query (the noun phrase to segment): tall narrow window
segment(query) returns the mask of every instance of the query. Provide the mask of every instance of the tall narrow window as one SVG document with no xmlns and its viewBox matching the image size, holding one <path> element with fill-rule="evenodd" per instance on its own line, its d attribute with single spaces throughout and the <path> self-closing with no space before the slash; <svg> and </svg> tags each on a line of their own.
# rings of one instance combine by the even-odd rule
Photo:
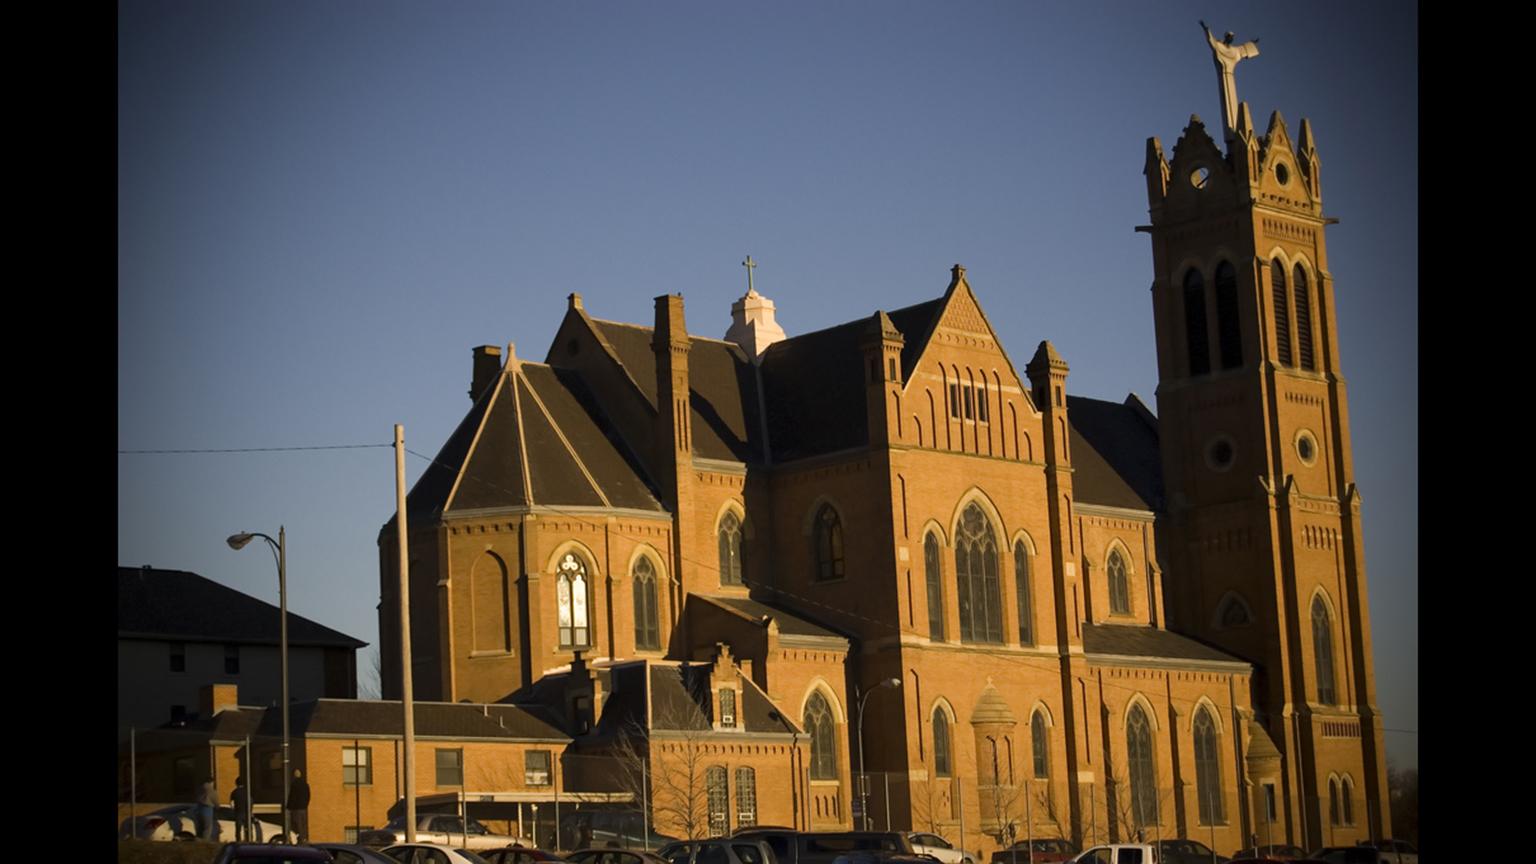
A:
<svg viewBox="0 0 1536 864">
<path fill-rule="evenodd" d="M 1184 278 L 1183 295 L 1189 375 L 1194 376 L 1207 374 L 1210 370 L 1209 338 L 1203 277 L 1198 270 L 1191 269 Z"/>
<path fill-rule="evenodd" d="M 1241 325 L 1235 269 L 1228 261 L 1221 261 L 1216 270 L 1215 283 L 1218 329 L 1220 344 L 1221 364 L 1223 369 L 1234 369 L 1242 366 Z"/>
<path fill-rule="evenodd" d="M 734 690 L 730 688 L 723 688 L 718 690 L 719 720 L 721 727 L 736 728 L 736 695 Z"/>
<path fill-rule="evenodd" d="M 973 502 L 963 510 L 957 533 L 955 548 L 961 634 L 961 641 L 1002 643 L 1000 588 L 998 569 L 998 551 L 992 526 L 980 506 Z"/>
<path fill-rule="evenodd" d="M 1353 783 L 1351 778 L 1347 776 L 1341 782 L 1342 812 L 1343 825 L 1355 825 L 1352 803 L 1353 797 Z"/>
<path fill-rule="evenodd" d="M 1328 811 L 1329 823 L 1332 826 L 1340 826 L 1339 813 L 1339 804 L 1338 783 L 1335 778 L 1330 777 L 1328 782 L 1329 784 L 1329 807 Z"/>
<path fill-rule="evenodd" d="M 926 535 L 924 543 L 924 562 L 928 609 L 930 638 L 935 641 L 941 641 L 945 638 L 944 625 L 943 593 L 941 571 L 940 545 L 937 536 L 931 532 Z"/>
<path fill-rule="evenodd" d="M 829 504 L 823 504 L 816 515 L 814 529 L 815 533 L 816 581 L 824 582 L 844 578 L 843 535 L 839 516 L 834 508 Z"/>
<path fill-rule="evenodd" d="M 1321 595 L 1314 599 L 1311 612 L 1314 652 L 1316 665 L 1317 691 L 1318 702 L 1325 705 L 1337 705 L 1334 677 L 1334 664 L 1331 633 L 1331 617 Z"/>
<path fill-rule="evenodd" d="M 1111 551 L 1107 565 L 1111 612 L 1117 614 L 1131 614 L 1131 609 L 1128 586 L 1129 582 L 1126 562 L 1118 549 Z"/>
<path fill-rule="evenodd" d="M 1031 725 L 1033 776 L 1037 779 L 1049 779 L 1049 749 L 1048 728 L 1043 713 L 1038 710 L 1033 714 Z"/>
<path fill-rule="evenodd" d="M 1287 286 L 1285 266 L 1278 258 L 1272 262 L 1271 274 L 1276 328 L 1277 362 L 1282 366 L 1294 366 L 1294 359 L 1292 349 L 1289 294 Z"/>
<path fill-rule="evenodd" d="M 1151 825 L 1157 822 L 1156 778 L 1150 724 L 1140 705 L 1133 705 L 1128 716 L 1127 729 L 1127 753 L 1132 803 L 1132 814 L 1136 825 L 1143 826 Z"/>
<path fill-rule="evenodd" d="M 984 382 L 976 386 L 977 418 L 978 422 L 990 422 L 990 417 L 988 391 L 987 384 Z"/>
<path fill-rule="evenodd" d="M 736 793 L 737 827 L 740 828 L 757 825 L 757 810 L 755 769 L 743 766 L 736 769 Z"/>
<path fill-rule="evenodd" d="M 1298 263 L 1294 269 L 1294 290 L 1297 331 L 1297 345 L 1299 366 L 1308 371 L 1315 371 L 1314 342 L 1310 308 L 1311 304 L 1306 272 Z"/>
<path fill-rule="evenodd" d="M 588 611 L 588 581 L 586 565 L 579 557 L 572 553 L 566 553 L 558 564 L 556 591 L 557 595 L 559 640 L 561 648 L 586 647 L 590 646 L 590 631 Z"/>
<path fill-rule="evenodd" d="M 1215 825 L 1225 823 L 1219 763 L 1219 755 L 1215 725 L 1207 708 L 1201 707 L 1194 718 L 1193 729 L 1199 818 L 1202 825 Z"/>
<path fill-rule="evenodd" d="M 823 695 L 815 691 L 807 701 L 803 721 L 811 746 L 810 774 L 812 779 L 836 779 L 835 731 L 832 713 Z"/>
<path fill-rule="evenodd" d="M 932 721 L 933 733 L 934 769 L 935 776 L 945 778 L 953 776 L 952 751 L 952 738 L 947 713 L 941 708 L 935 707 Z"/>
<path fill-rule="evenodd" d="M 710 836 L 723 836 L 729 831 L 728 818 L 728 804 L 727 771 L 725 766 L 710 766 L 706 772 L 706 793 Z"/>
<path fill-rule="evenodd" d="M 733 512 L 727 512 L 721 522 L 718 536 L 720 580 L 722 585 L 743 585 L 741 550 L 741 522 Z"/>
<path fill-rule="evenodd" d="M 1022 540 L 1016 543 L 1014 548 L 1017 606 L 1020 645 L 1028 646 L 1034 644 L 1032 601 L 1032 590 L 1028 550 Z"/>
<path fill-rule="evenodd" d="M 632 584 L 634 599 L 636 649 L 645 650 L 660 650 L 658 597 L 658 591 L 655 576 L 655 569 L 649 558 L 642 556 L 635 561 Z"/>
<path fill-rule="evenodd" d="M 949 414 L 951 418 L 959 419 L 961 415 L 960 400 L 960 385 L 957 383 L 950 383 L 948 389 L 949 397 L 948 401 L 949 407 Z"/>
</svg>

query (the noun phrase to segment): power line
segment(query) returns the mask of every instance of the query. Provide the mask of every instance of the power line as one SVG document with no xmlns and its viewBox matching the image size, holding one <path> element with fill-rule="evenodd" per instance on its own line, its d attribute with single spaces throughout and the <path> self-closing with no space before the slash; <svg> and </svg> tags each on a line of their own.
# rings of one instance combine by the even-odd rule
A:
<svg viewBox="0 0 1536 864">
<path fill-rule="evenodd" d="M 275 447 L 182 449 L 139 449 L 117 450 L 118 455 L 171 454 L 211 454 L 265 452 L 317 451 L 394 447 L 392 443 L 380 444 L 354 444 Z"/>
</svg>

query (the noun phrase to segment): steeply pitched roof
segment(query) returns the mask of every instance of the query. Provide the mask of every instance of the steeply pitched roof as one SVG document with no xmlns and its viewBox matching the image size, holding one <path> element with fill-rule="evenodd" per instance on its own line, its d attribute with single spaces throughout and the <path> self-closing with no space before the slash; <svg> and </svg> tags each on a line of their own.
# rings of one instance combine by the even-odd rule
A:
<svg viewBox="0 0 1536 864">
<path fill-rule="evenodd" d="M 1186 636 L 1166 630 L 1143 626 L 1083 624 L 1083 648 L 1085 654 L 1159 659 L 1230 663 L 1248 665 L 1246 661 Z"/>
<path fill-rule="evenodd" d="M 1129 399 L 1123 404 L 1069 395 L 1067 400 L 1071 454 L 1074 469 L 1073 488 L 1077 502 L 1159 512 L 1164 505 L 1158 432 L 1149 412 Z"/>
<path fill-rule="evenodd" d="M 592 408 L 592 398 L 575 373 L 510 358 L 493 386 L 487 388 L 409 494 L 409 511 L 427 516 L 440 512 L 529 507 L 535 505 L 629 508 L 662 512 L 661 507 L 618 437 Z"/>
<path fill-rule="evenodd" d="M 861 319 L 827 329 L 791 337 L 771 345 L 760 360 L 770 440 L 775 461 L 786 461 L 861 446 L 868 442 L 868 424 L 865 406 L 863 355 L 859 342 L 868 321 Z"/>
<path fill-rule="evenodd" d="M 276 645 L 281 641 L 279 607 L 188 571 L 120 567 L 118 586 L 118 638 L 133 638 Z M 288 616 L 288 640 L 291 645 L 357 649 L 369 644 L 290 612 Z"/>
<path fill-rule="evenodd" d="M 652 728 L 660 730 L 707 730 L 712 728 L 713 695 L 710 691 L 712 664 L 678 664 L 650 664 L 649 682 L 651 687 Z M 753 683 L 738 674 L 742 687 L 742 701 L 738 709 L 737 722 L 744 731 L 752 733 L 785 733 L 785 725 L 769 715 L 777 710 L 758 690 Z"/>
</svg>

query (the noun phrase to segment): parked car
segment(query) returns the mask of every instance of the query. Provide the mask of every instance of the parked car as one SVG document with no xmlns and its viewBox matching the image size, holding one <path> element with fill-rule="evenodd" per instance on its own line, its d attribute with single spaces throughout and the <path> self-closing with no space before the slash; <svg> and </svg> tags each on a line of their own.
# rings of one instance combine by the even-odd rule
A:
<svg viewBox="0 0 1536 864">
<path fill-rule="evenodd" d="M 1382 853 L 1382 860 L 1395 864 L 1418 864 L 1418 854 L 1416 846 L 1406 841 L 1391 839 L 1384 839 L 1372 844 L 1361 844 L 1365 845 L 1374 845 L 1377 850 Z"/>
<path fill-rule="evenodd" d="M 943 864 L 976 864 L 975 858 L 969 853 L 955 848 L 945 839 L 937 834 L 921 832 L 906 832 L 907 837 L 915 853 L 932 856 Z"/>
<path fill-rule="evenodd" d="M 302 864 L 315 864 L 315 862 L 330 862 L 334 860 L 329 852 L 314 847 L 277 844 L 239 844 L 232 843 L 224 845 L 214 860 L 214 864 Z"/>
<path fill-rule="evenodd" d="M 571 864 L 668 864 L 668 860 L 655 853 L 638 850 L 607 847 L 584 849 L 569 853 L 564 857 Z"/>
<path fill-rule="evenodd" d="M 841 855 L 852 852 L 880 852 L 892 855 L 915 855 L 914 850 L 906 835 L 901 832 L 852 831 L 846 832 L 798 832 L 786 829 L 758 829 L 738 832 L 736 839 L 761 840 L 768 844 L 776 859 L 776 864 L 832 864 Z"/>
<path fill-rule="evenodd" d="M 738 837 L 739 838 L 684 841 L 674 842 L 662 848 L 657 854 L 671 864 L 775 864 L 776 859 L 766 841 Z"/>
<path fill-rule="evenodd" d="M 1215 853 L 1211 848 L 1195 840 L 1181 838 L 1160 840 L 1156 844 L 1159 864 L 1228 864 L 1229 858 Z"/>
<path fill-rule="evenodd" d="M 1308 857 L 1332 864 L 1396 864 L 1385 857 L 1374 846 L 1363 846 L 1341 847 L 1326 847 L 1310 853 Z"/>
<path fill-rule="evenodd" d="M 464 820 L 455 815 L 418 814 L 415 843 L 420 844 L 438 844 L 455 848 L 486 849 L 497 849 L 509 846 L 533 846 L 531 842 L 522 838 L 491 833 L 482 823 L 470 817 L 466 838 Z M 403 844 L 407 843 L 405 818 L 401 817 L 390 820 L 383 828 L 364 831 L 359 838 L 360 844 L 375 847 Z"/>
<path fill-rule="evenodd" d="M 1090 848 L 1073 859 L 1074 864 L 1159 864 L 1154 846 L 1150 844 L 1110 844 Z"/>
<path fill-rule="evenodd" d="M 1284 861 L 1294 859 L 1302 859 L 1307 857 L 1305 850 L 1298 846 L 1283 844 L 1272 844 L 1239 850 L 1234 857 L 1234 863 L 1237 859 L 1250 858 L 1270 858 Z"/>
<path fill-rule="evenodd" d="M 357 844 L 331 843 L 313 843 L 314 847 L 329 852 L 335 864 L 398 864 L 395 860 L 384 855 L 378 850 Z"/>
<path fill-rule="evenodd" d="M 381 851 L 398 864 L 485 864 L 484 860 L 476 852 L 441 844 L 425 843 L 397 844 L 385 848 Z"/>
<path fill-rule="evenodd" d="M 1019 840 L 1009 847 L 992 854 L 991 864 L 1041 864 L 1055 864 L 1055 862 L 1069 862 L 1081 852 L 1080 847 L 1072 841 L 1059 838 L 1040 838 L 1028 840 Z M 1031 847 L 1034 855 L 1030 858 Z"/>
<path fill-rule="evenodd" d="M 171 805 L 121 822 L 119 830 L 119 839 L 137 839 L 161 841 L 197 839 L 198 834 L 196 813 L 198 805 L 189 803 Z M 218 827 L 217 839 L 228 843 L 236 838 L 236 814 L 233 807 L 214 807 L 214 814 Z M 255 818 L 252 826 L 253 840 L 258 843 L 280 842 L 283 838 L 281 827 Z M 296 842 L 297 838 L 290 833 L 289 842 Z"/>
<path fill-rule="evenodd" d="M 659 833 L 647 825 L 643 815 L 639 811 L 591 809 L 562 815 L 559 831 L 559 847 L 563 849 L 611 848 L 610 843 L 625 849 L 643 849 L 656 850 L 681 838 Z"/>
<path fill-rule="evenodd" d="M 525 847 L 508 847 L 503 849 L 493 850 L 482 850 L 479 854 L 490 864 L 567 864 L 568 859 L 550 851 Z"/>
</svg>

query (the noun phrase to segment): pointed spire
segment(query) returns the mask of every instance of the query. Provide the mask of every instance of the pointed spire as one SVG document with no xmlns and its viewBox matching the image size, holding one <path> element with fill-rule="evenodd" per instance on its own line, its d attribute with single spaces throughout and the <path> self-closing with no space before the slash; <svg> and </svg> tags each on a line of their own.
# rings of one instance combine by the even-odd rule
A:
<svg viewBox="0 0 1536 864">
<path fill-rule="evenodd" d="M 1237 136 L 1241 138 L 1251 147 L 1254 139 L 1254 127 L 1248 102 L 1239 103 L 1236 131 Z"/>
<path fill-rule="evenodd" d="M 960 283 L 965 280 L 965 267 L 957 262 L 952 267 L 952 286 Z"/>
<path fill-rule="evenodd" d="M 1298 149 L 1298 156 L 1304 159 L 1308 158 L 1315 150 L 1315 144 L 1311 125 L 1309 118 L 1303 118 L 1301 122 L 1300 133 L 1300 139 Z"/>
<path fill-rule="evenodd" d="M 1144 174 L 1147 179 L 1149 199 L 1154 205 L 1161 201 L 1167 195 L 1170 176 L 1170 169 L 1160 141 L 1156 136 L 1147 139 L 1146 158 L 1144 168 Z"/>
</svg>

